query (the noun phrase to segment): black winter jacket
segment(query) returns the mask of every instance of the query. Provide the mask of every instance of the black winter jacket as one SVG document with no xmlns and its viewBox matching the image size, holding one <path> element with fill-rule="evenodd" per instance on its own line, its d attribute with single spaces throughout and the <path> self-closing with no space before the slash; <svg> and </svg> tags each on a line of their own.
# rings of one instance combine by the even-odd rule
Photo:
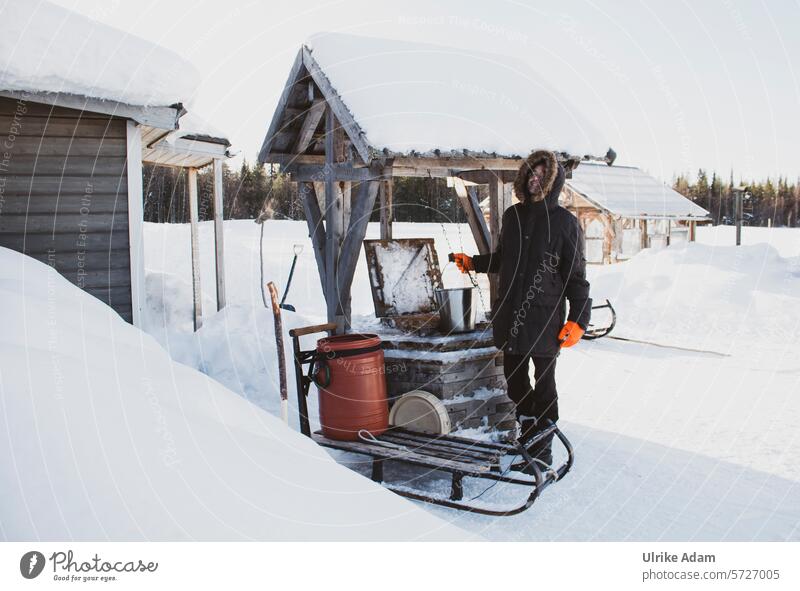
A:
<svg viewBox="0 0 800 591">
<path fill-rule="evenodd" d="M 589 283 L 586 279 L 583 235 L 576 217 L 558 204 L 558 198 L 565 181 L 564 169 L 552 158 L 556 172 L 543 199 L 538 201 L 528 199 L 507 209 L 503 216 L 499 247 L 494 253 L 473 256 L 473 265 L 477 272 L 499 273 L 499 286 L 497 300 L 492 303 L 493 334 L 495 346 L 507 353 L 545 357 L 556 357 L 560 351 L 558 335 L 566 319 L 565 299 L 569 301 L 569 319 L 586 329 L 590 319 L 591 301 L 589 294 Z M 517 194 L 527 190 L 517 186 Z"/>
</svg>

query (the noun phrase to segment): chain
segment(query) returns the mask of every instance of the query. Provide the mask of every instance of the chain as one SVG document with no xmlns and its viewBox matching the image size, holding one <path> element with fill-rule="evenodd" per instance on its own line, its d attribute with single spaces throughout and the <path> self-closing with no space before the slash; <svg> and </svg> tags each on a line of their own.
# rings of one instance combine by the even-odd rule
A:
<svg viewBox="0 0 800 591">
<path fill-rule="evenodd" d="M 482 310 L 483 310 L 484 316 L 488 318 L 488 310 L 485 303 L 482 291 L 478 283 L 476 274 L 472 271 L 467 270 L 467 275 L 473 287 L 477 289 Z M 452 252 L 463 252 L 464 249 L 463 244 L 463 237 L 461 231 L 460 224 L 456 223 L 459 241 L 460 249 L 456 251 L 449 239 L 446 228 L 443 222 L 439 221 L 440 225 L 449 250 Z M 449 265 L 449 260 L 446 266 Z"/>
</svg>

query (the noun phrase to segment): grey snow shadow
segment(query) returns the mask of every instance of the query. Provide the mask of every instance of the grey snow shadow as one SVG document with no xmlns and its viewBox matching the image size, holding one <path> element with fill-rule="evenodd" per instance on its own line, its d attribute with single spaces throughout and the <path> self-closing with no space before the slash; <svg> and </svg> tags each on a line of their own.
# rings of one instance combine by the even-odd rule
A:
<svg viewBox="0 0 800 591">
<path fill-rule="evenodd" d="M 800 541 L 800 483 L 721 460 L 564 421 L 562 427 L 575 447 L 575 464 L 572 471 L 560 482 L 548 488 L 528 511 L 513 517 L 489 517 L 420 504 L 454 525 L 490 540 L 533 541 Z M 391 482 L 415 485 L 440 494 L 449 492 L 449 476 L 443 473 L 427 472 L 391 461 L 386 467 L 386 479 Z M 517 486 L 498 483 L 480 497 L 480 502 L 509 507 L 525 499 L 527 491 Z M 370 464 L 364 457 L 333 452 L 335 458 L 368 477 Z M 465 500 L 477 496 L 493 483 L 469 479 L 465 481 Z M 559 448 L 555 453 L 557 462 L 562 455 Z"/>
</svg>

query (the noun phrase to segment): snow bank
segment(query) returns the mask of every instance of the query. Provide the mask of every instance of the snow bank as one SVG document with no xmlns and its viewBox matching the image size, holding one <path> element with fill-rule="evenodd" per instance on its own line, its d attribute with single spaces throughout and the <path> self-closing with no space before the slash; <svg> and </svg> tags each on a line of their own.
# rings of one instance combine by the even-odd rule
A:
<svg viewBox="0 0 800 591">
<path fill-rule="evenodd" d="M 754 345 L 786 347 L 800 343 L 797 309 L 800 286 L 800 258 L 782 258 L 773 246 L 763 243 L 735 247 L 690 243 L 658 250 L 646 249 L 624 264 L 590 268 L 592 295 L 596 302 L 609 297 L 617 311 L 618 321 L 615 335 L 728 352 L 745 352 Z"/>
<path fill-rule="evenodd" d="M 509 155 L 526 156 L 537 147 L 584 155 L 604 156 L 609 146 L 599 132 L 565 97 L 561 96 L 524 61 L 508 55 L 482 53 L 474 50 L 326 32 L 313 35 L 307 43 L 313 51 L 312 55 L 364 131 L 370 144 L 377 149 L 387 148 L 397 153 L 470 150 Z"/>
<path fill-rule="evenodd" d="M 179 102 L 190 103 L 200 81 L 200 74 L 191 64 L 164 48 L 43 0 L 5 2 L 0 9 L 4 32 L 0 39 L 0 89 L 34 92 L 41 91 L 74 94 L 135 105 L 166 106 Z"/>
<path fill-rule="evenodd" d="M 13 251 L 0 248 L 0 414 L 0 522 L 5 540 L 176 540 L 271 539 L 275 540 L 378 539 L 462 539 L 465 534 L 336 463 L 310 440 L 286 428 L 280 421 L 194 369 L 174 362 L 154 339 L 127 324 L 102 303 L 72 285 L 45 265 Z"/>
</svg>

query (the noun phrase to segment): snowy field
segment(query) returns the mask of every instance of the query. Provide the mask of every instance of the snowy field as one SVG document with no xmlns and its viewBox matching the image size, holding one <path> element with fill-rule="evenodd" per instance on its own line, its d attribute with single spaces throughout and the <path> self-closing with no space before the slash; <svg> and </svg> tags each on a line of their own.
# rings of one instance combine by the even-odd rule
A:
<svg viewBox="0 0 800 591">
<path fill-rule="evenodd" d="M 800 314 L 800 230 L 745 228 L 743 248 L 733 248 L 733 228 L 699 228 L 699 243 L 643 252 L 625 264 L 589 268 L 594 299 L 610 298 L 620 315 L 614 335 L 707 351 L 700 353 L 605 339 L 583 343 L 562 355 L 557 368 L 563 428 L 576 446 L 576 466 L 568 478 L 547 491 L 531 510 L 514 518 L 486 518 L 419 505 L 443 519 L 485 538 L 503 540 L 800 540 L 800 444 L 797 426 L 800 419 Z M 259 226 L 249 221 L 230 221 L 225 224 L 228 308 L 216 314 L 213 296 L 212 225 L 201 225 L 205 327 L 195 336 L 191 331 L 191 291 L 188 226 L 147 224 L 145 235 L 150 320 L 147 329 L 177 360 L 203 371 L 273 415 L 279 412 L 272 313 L 263 307 L 259 285 Z M 266 223 L 264 237 L 264 280 L 284 285 L 295 243 L 304 246 L 287 302 L 296 305 L 297 313 L 284 312 L 285 329 L 324 320 L 324 306 L 314 259 L 304 222 L 275 221 Z M 442 265 L 451 250 L 475 251 L 467 226 L 397 223 L 395 237 L 434 237 Z M 353 292 L 353 312 L 364 329 L 375 323 L 364 260 L 359 261 Z M 510 502 L 520 492 L 498 484 L 480 498 L 492 502 Z M 451 265 L 444 265 L 445 286 L 465 285 L 467 280 Z M 466 495 L 480 495 L 485 484 L 467 488 Z M 395 468 L 387 477 L 407 478 L 408 472 Z M 429 486 L 436 491 L 446 483 L 429 477 Z M 370 225 L 368 237 L 377 237 L 377 225 Z"/>
</svg>

